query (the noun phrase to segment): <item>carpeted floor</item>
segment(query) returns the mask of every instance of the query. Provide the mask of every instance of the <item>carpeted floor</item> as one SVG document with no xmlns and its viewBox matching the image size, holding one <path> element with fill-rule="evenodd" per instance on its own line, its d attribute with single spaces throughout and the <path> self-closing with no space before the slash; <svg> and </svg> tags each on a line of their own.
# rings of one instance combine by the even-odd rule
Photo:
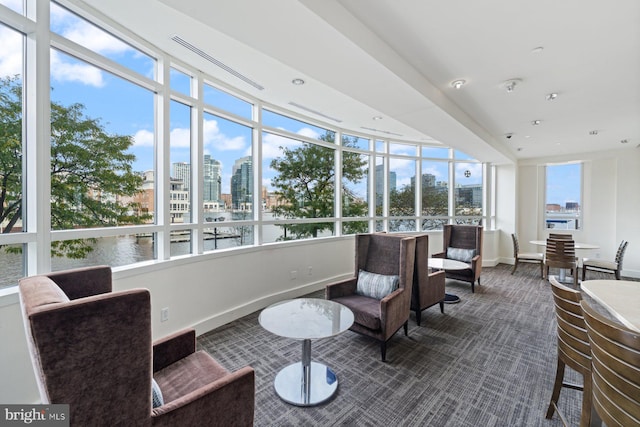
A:
<svg viewBox="0 0 640 427">
<path fill-rule="evenodd" d="M 320 406 L 304 408 L 286 404 L 274 393 L 273 382 L 278 371 L 288 364 L 300 361 L 302 349 L 301 342 L 278 337 L 262 329 L 258 322 L 258 311 L 199 337 L 198 344 L 231 371 L 250 364 L 256 371 L 255 426 L 456 426 L 562 426 L 556 414 L 552 420 L 545 419 L 556 368 L 556 346 L 554 310 L 549 284 L 539 278 L 539 268 L 530 264 L 520 265 L 515 275 L 511 275 L 511 265 L 483 268 L 481 283 L 472 295 L 469 284 L 447 280 L 447 291 L 461 296 L 460 304 L 445 305 L 445 314 L 441 314 L 437 305 L 422 313 L 422 326 L 418 327 L 412 312 L 408 338 L 400 331 L 388 343 L 386 364 L 380 360 L 379 344 L 373 340 L 349 331 L 335 337 L 312 341 L 312 358 L 331 367 L 339 378 L 339 389 L 334 399 Z M 571 425 L 578 425 L 581 392 L 564 388 L 559 403 Z M 581 383 L 581 376 L 568 369 L 567 378 Z M 592 272 L 589 279 L 613 277 Z M 308 296 L 323 298 L 323 291 Z"/>
</svg>

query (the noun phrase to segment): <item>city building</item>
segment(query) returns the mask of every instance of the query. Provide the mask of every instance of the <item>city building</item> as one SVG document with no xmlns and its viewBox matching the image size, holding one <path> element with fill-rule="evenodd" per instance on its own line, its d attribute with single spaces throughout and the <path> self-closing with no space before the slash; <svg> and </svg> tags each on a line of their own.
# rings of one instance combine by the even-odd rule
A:
<svg viewBox="0 0 640 427">
<path fill-rule="evenodd" d="M 253 178 L 252 158 L 247 156 L 237 160 L 234 165 L 231 181 L 232 209 L 237 210 L 252 210 Z"/>
</svg>

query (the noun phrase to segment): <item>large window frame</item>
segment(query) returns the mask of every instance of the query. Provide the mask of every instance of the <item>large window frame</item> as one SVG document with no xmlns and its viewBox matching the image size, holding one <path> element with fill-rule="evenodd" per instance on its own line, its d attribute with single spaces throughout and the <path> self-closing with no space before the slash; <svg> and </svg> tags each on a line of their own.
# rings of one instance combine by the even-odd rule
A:
<svg viewBox="0 0 640 427">
<path fill-rule="evenodd" d="M 584 209 L 583 205 L 584 171 L 584 164 L 580 162 L 573 162 L 569 163 L 552 163 L 545 165 L 545 184 L 544 229 L 555 231 L 562 230 L 580 230 L 584 228 L 583 215 Z"/>
<path fill-rule="evenodd" d="M 144 262 L 160 262 L 182 257 L 195 256 L 212 251 L 205 246 L 206 235 L 211 232 L 212 224 L 206 221 L 203 204 L 204 142 L 204 121 L 206 115 L 214 115 L 250 129 L 252 134 L 253 190 L 250 214 L 232 225 L 251 228 L 249 240 L 234 248 L 213 250 L 241 250 L 245 247 L 273 243 L 264 239 L 264 228 L 288 224 L 333 223 L 332 232 L 317 237 L 338 237 L 351 234 L 366 225 L 365 231 L 437 231 L 444 223 L 476 223 L 496 214 L 487 200 L 494 200 L 488 188 L 488 166 L 441 144 L 398 140 L 347 129 L 262 102 L 168 55 L 124 28 L 112 23 L 106 24 L 74 3 L 62 0 L 58 3 L 88 22 L 139 50 L 156 62 L 154 77 L 147 76 L 50 31 L 50 2 L 33 2 L 24 17 L 0 4 L 0 23 L 25 35 L 23 83 L 27 94 L 23 107 L 24 129 L 23 135 L 24 153 L 23 177 L 29 175 L 24 191 L 24 232 L 0 235 L 0 245 L 23 245 L 24 261 L 23 275 L 47 273 L 52 269 L 51 254 L 52 242 L 79 239 L 116 239 L 124 235 L 153 241 L 153 258 Z M 77 58 L 152 92 L 155 104 L 155 126 L 153 138 L 153 170 L 149 180 L 155 187 L 146 209 L 153 209 L 153 220 L 147 224 L 80 229 L 52 230 L 50 225 L 51 193 L 49 173 L 50 110 L 34 106 L 50 104 L 50 66 L 50 52 L 52 48 Z M 332 150 L 335 163 L 335 188 L 343 188 L 343 159 L 354 154 L 365 161 L 366 176 L 359 178 L 358 185 L 366 184 L 368 209 L 355 215 L 347 212 L 342 191 L 334 191 L 332 217 L 312 218 L 265 219 L 262 208 L 265 198 L 270 196 L 263 183 L 267 172 L 263 163 L 263 142 L 265 135 L 277 135 Z M 171 158 L 171 105 L 176 101 L 190 108 L 190 222 L 172 223 Z M 458 162 L 479 164 L 483 171 L 482 214 L 470 216 L 457 215 L 453 204 L 455 187 L 454 171 Z M 448 212 L 430 215 L 423 205 L 423 170 L 431 161 L 448 167 L 447 189 Z M 412 164 L 413 209 L 402 215 L 394 215 L 390 208 L 391 164 L 398 159 Z M 294 124 L 300 123 L 333 133 L 333 141 L 323 141 L 264 123 L 260 118 L 268 111 L 270 116 L 279 115 Z M 189 248 L 172 254 L 172 236 L 189 235 Z M 172 70 L 189 77 L 188 92 L 183 83 L 177 88 L 170 87 Z M 234 100 L 234 104 L 227 112 L 221 99 Z M 343 146 L 343 137 L 354 139 L 355 145 Z M 133 258 L 127 269 L 139 264 Z M 213 90 L 215 98 L 208 96 Z"/>
</svg>

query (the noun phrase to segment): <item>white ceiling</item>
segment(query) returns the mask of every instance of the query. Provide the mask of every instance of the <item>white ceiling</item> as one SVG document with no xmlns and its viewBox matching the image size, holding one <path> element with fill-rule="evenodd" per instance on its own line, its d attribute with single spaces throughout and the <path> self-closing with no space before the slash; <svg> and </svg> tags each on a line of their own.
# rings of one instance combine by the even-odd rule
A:
<svg viewBox="0 0 640 427">
<path fill-rule="evenodd" d="M 483 161 L 502 163 L 519 159 L 612 150 L 635 150 L 640 143 L 640 0 L 538 0 L 534 2 L 507 0 L 190 0 L 74 0 L 88 4 L 175 57 L 262 101 L 344 128 L 402 140 L 437 141 L 459 149 Z M 177 35 L 229 67 L 265 87 L 260 91 L 170 39 Z M 508 94 L 502 83 L 515 77 L 522 81 Z M 459 91 L 450 86 L 455 79 L 467 80 Z M 292 78 L 304 78 L 306 85 L 292 86 Z M 554 91 L 559 97 L 549 102 L 544 97 Z M 541 124 L 533 127 L 532 120 L 541 120 Z M 289 103 L 305 106 L 306 111 Z M 535 47 L 545 48 L 534 54 Z"/>
</svg>

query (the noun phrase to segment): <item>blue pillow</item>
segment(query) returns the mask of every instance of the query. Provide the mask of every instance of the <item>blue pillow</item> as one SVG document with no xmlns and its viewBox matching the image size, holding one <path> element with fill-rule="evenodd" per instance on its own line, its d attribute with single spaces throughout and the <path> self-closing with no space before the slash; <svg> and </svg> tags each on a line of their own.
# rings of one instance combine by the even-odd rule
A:
<svg viewBox="0 0 640 427">
<path fill-rule="evenodd" d="M 152 378 L 152 407 L 155 408 L 164 405 L 164 401 L 162 393 L 159 386 L 156 381 L 156 380 Z"/>
<path fill-rule="evenodd" d="M 397 289 L 399 285 L 399 275 L 382 275 L 365 271 L 360 269 L 358 277 L 356 293 L 365 296 L 380 300 L 382 299 Z"/>
<path fill-rule="evenodd" d="M 467 263 L 470 263 L 476 254 L 476 249 L 467 249 L 448 247 L 447 250 L 447 258 L 450 259 L 459 261 Z"/>
</svg>

